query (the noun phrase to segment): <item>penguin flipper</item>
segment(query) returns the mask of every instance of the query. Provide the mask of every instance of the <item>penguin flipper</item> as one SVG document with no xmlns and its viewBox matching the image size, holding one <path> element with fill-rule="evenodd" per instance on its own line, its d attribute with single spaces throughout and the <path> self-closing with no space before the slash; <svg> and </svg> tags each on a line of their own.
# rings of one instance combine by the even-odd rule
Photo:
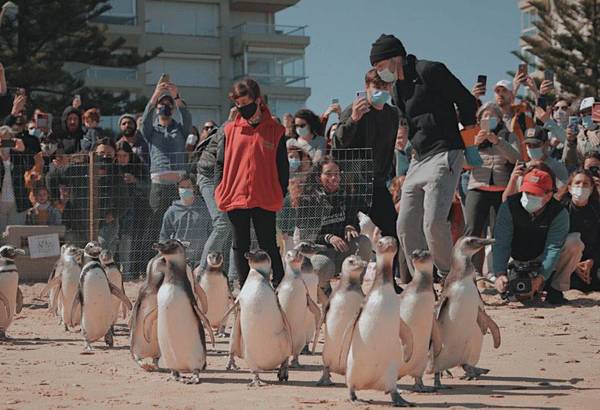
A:
<svg viewBox="0 0 600 410">
<path fill-rule="evenodd" d="M 23 295 L 21 290 L 20 287 L 17 287 L 16 302 L 16 313 L 20 313 L 22 311 L 23 303 Z"/>
<path fill-rule="evenodd" d="M 322 305 L 324 305 L 328 304 L 329 300 L 329 299 L 320 286 L 317 289 L 317 298 L 318 302 Z"/>
<path fill-rule="evenodd" d="M 3 306 L 4 305 L 6 316 L 8 318 L 10 318 L 11 314 L 10 304 L 8 299 L 7 298 L 4 294 L 0 292 L 0 302 Z"/>
<path fill-rule="evenodd" d="M 198 307 L 195 303 L 191 303 L 193 304 L 193 308 L 199 320 L 201 325 L 203 325 L 206 329 L 209 335 L 213 348 L 215 348 L 215 339 L 213 330 L 209 320 L 203 312 Z"/>
<path fill-rule="evenodd" d="M 433 348 L 434 357 L 437 357 L 441 352 L 443 346 L 441 328 L 440 330 L 439 324 L 434 317 L 432 325 L 431 340 L 431 344 Z"/>
<path fill-rule="evenodd" d="M 49 280 L 47 284 L 42 290 L 39 295 L 39 298 L 42 298 L 47 295 L 50 290 L 54 287 L 58 285 L 61 281 L 62 280 L 60 275 L 56 275 L 56 276 Z"/>
<path fill-rule="evenodd" d="M 440 302 L 437 308 L 437 313 L 435 318 L 438 320 L 439 320 L 442 315 L 442 314 L 446 307 L 447 308 L 448 297 L 444 295 L 442 295 Z"/>
<path fill-rule="evenodd" d="M 312 347 L 312 352 L 314 354 L 319 337 L 322 322 L 321 319 L 321 312 L 319 308 L 316 303 L 315 303 L 307 292 L 307 304 L 308 308 L 313 315 L 315 320 L 315 330 L 313 342 Z"/>
<path fill-rule="evenodd" d="M 287 336 L 287 340 L 289 344 L 289 352 L 290 357 L 292 355 L 293 345 L 293 340 L 291 328 L 290 324 L 285 313 L 282 308 L 278 298 L 276 294 L 275 300 L 278 308 L 278 309 L 281 314 L 285 331 Z"/>
<path fill-rule="evenodd" d="M 203 313 L 207 313 L 208 309 L 208 299 L 206 293 L 202 287 L 200 286 L 198 281 L 194 280 L 193 286 L 194 290 L 194 292 L 200 304 L 200 309 L 201 309 Z"/>
<path fill-rule="evenodd" d="M 125 305 L 128 310 L 132 310 L 132 305 L 130 301 L 122 290 L 117 287 L 109 281 L 108 283 L 110 290 L 111 293 L 122 301 Z"/>
<path fill-rule="evenodd" d="M 241 330 L 241 324 L 240 313 L 239 308 L 236 310 L 233 328 L 232 328 L 230 341 L 229 352 L 230 354 L 243 359 L 243 340 Z"/>
<path fill-rule="evenodd" d="M 317 325 L 317 329 L 321 329 L 326 320 L 327 313 L 329 312 L 330 307 L 329 298 L 326 303 L 323 306 L 322 311 L 320 316 L 320 320 Z M 316 342 L 313 345 L 312 354 L 315 350 Z"/>
<path fill-rule="evenodd" d="M 144 316 L 142 324 L 143 326 L 143 336 L 147 343 L 151 343 L 152 332 L 153 324 L 157 320 L 158 314 L 158 310 L 156 306 Z M 132 332 L 133 334 L 133 329 Z"/>
<path fill-rule="evenodd" d="M 349 323 L 344 331 L 341 341 L 340 346 L 340 353 L 338 359 L 338 366 L 343 365 L 340 367 L 344 368 L 347 361 L 347 357 L 349 352 L 353 336 L 353 334 L 364 307 L 364 303 L 363 305 L 357 313 L 355 318 L 351 321 Z"/>
<path fill-rule="evenodd" d="M 236 307 L 239 308 L 239 300 L 235 300 L 225 313 L 223 317 L 219 321 L 219 322 L 214 325 L 221 327 L 227 319 L 228 317 L 231 313 Z"/>
<path fill-rule="evenodd" d="M 412 357 L 413 353 L 413 343 L 414 345 L 413 335 L 411 330 L 405 322 L 400 318 L 399 336 L 403 343 L 403 354 L 405 362 L 409 362 Z"/>
<path fill-rule="evenodd" d="M 68 320 L 68 325 L 72 326 L 76 326 L 73 324 L 75 323 L 73 319 L 74 313 L 76 311 L 77 307 L 82 305 L 83 297 L 81 291 L 81 287 L 80 287 L 77 292 L 77 293 L 74 298 L 69 318 L 67 318 Z"/>
<path fill-rule="evenodd" d="M 55 313 L 58 313 L 58 301 L 62 294 L 62 280 L 58 285 L 54 293 L 54 296 L 51 302 L 50 300 L 49 303 L 51 303 L 55 310 Z"/>
<path fill-rule="evenodd" d="M 477 319 L 477 323 L 481 330 L 484 336 L 489 328 L 492 335 L 494 344 L 494 348 L 499 348 L 501 344 L 501 337 L 499 327 L 483 309 L 479 308 L 478 313 Z"/>
</svg>

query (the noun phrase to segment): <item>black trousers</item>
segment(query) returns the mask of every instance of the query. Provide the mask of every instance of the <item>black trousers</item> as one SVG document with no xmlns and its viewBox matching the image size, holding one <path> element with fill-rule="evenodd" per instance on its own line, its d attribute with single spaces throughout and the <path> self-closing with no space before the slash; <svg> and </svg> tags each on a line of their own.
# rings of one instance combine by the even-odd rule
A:
<svg viewBox="0 0 600 410">
<path fill-rule="evenodd" d="M 495 215 L 496 215 L 502 202 L 502 192 L 495 192 L 476 190 L 467 191 L 465 209 L 465 235 L 470 236 L 483 237 L 485 233 L 484 230 L 488 223 L 494 222 L 490 218 L 490 212 L 493 208 Z M 483 265 L 483 261 L 485 253 L 481 249 L 473 258 L 473 262 L 477 270 L 481 272 Z"/>
<path fill-rule="evenodd" d="M 379 187 L 374 185 L 373 191 L 372 204 L 369 215 L 375 225 L 379 227 L 382 233 L 382 236 L 391 236 L 397 239 L 396 222 L 398 215 L 395 209 L 392 197 L 387 187 L 383 186 Z"/>
<path fill-rule="evenodd" d="M 272 282 L 275 288 L 280 283 L 284 275 L 284 270 L 281 256 L 276 241 L 276 213 L 259 208 L 253 208 L 251 209 L 239 209 L 230 211 L 227 213 L 233 228 L 233 242 L 232 247 L 234 254 L 236 267 L 239 275 L 240 286 L 241 288 L 244 284 L 249 272 L 249 265 L 244 255 L 250 249 L 251 239 L 250 224 L 253 224 L 260 248 L 268 253 L 271 259 L 273 273 Z"/>
<path fill-rule="evenodd" d="M 147 262 L 155 253 L 152 249 L 152 244 L 158 241 L 162 225 L 163 217 L 167 210 L 174 200 L 178 200 L 178 192 L 176 184 L 158 184 L 152 183 L 150 188 L 149 199 L 150 212 L 145 231 L 145 241 L 146 245 L 144 246 L 146 253 L 144 260 Z M 145 264 L 142 270 L 145 273 Z"/>
</svg>

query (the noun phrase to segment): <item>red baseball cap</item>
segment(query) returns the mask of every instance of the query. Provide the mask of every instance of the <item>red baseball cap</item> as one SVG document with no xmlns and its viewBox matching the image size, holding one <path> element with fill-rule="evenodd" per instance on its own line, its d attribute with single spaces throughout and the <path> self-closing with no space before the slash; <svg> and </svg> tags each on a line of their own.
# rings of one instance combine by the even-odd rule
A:
<svg viewBox="0 0 600 410">
<path fill-rule="evenodd" d="M 538 196 L 542 196 L 553 190 L 553 183 L 552 176 L 548 173 L 544 171 L 538 169 L 534 169 L 528 173 L 524 176 L 523 181 L 520 188 L 520 192 L 524 192 L 532 194 Z"/>
</svg>

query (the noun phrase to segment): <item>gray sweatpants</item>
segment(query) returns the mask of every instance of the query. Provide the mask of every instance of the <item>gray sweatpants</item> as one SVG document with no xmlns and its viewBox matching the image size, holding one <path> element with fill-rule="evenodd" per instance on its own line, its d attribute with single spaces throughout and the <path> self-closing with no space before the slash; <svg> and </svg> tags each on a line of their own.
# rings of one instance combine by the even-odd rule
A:
<svg viewBox="0 0 600 410">
<path fill-rule="evenodd" d="M 397 232 L 401 247 L 404 252 L 410 272 L 414 272 L 411 260 L 411 255 L 414 250 L 427 249 L 431 252 L 434 262 L 441 274 L 448 274 L 451 264 L 451 256 L 453 245 L 448 217 L 464 160 L 463 150 L 453 150 L 427 157 L 419 161 L 412 159 L 402 190 L 399 213 L 397 223 Z"/>
</svg>

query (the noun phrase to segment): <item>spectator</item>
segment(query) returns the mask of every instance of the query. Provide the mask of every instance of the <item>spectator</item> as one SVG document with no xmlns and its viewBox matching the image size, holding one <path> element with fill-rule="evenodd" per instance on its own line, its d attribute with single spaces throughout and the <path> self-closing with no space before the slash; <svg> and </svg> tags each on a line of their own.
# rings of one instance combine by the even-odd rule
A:
<svg viewBox="0 0 600 410">
<path fill-rule="evenodd" d="M 414 250 L 428 248 L 432 254 L 436 268 L 444 275 L 450 271 L 452 241 L 448 217 L 463 163 L 465 146 L 459 133 L 455 103 L 458 108 L 460 121 L 465 129 L 474 128 L 476 121 L 476 100 L 443 63 L 419 60 L 413 55 L 408 55 L 401 41 L 392 35 L 383 35 L 372 45 L 370 59 L 383 81 L 394 83 L 392 89 L 393 101 L 409 125 L 409 139 L 412 144 L 414 154 L 409 171 L 404 182 L 397 227 L 398 236 L 412 274 L 411 254 Z M 397 118 L 393 136 L 395 141 Z M 394 149 L 388 148 L 392 154 Z"/>
<path fill-rule="evenodd" d="M 283 116 L 283 124 L 282 124 L 285 128 L 285 133 L 286 139 L 293 138 L 297 138 L 297 134 L 295 133 L 294 120 L 294 116 L 290 113 L 285 113 Z"/>
<path fill-rule="evenodd" d="M 536 128 L 531 128 L 526 131 L 526 138 L 524 141 L 528 157 L 535 161 L 540 161 L 547 165 L 553 172 L 557 179 L 556 184 L 559 189 L 563 189 L 568 179 L 568 172 L 564 164 L 549 156 L 549 144 L 547 131 L 539 126 L 534 127 Z M 503 194 L 503 200 L 505 200 L 510 196 L 518 192 L 525 165 L 521 163 L 515 166 L 507 186 Z"/>
<path fill-rule="evenodd" d="M 145 109 L 142 119 L 142 134 L 148 144 L 150 152 L 150 169 L 151 185 L 149 197 L 149 201 L 152 213 L 146 238 L 148 242 L 146 248 L 150 249 L 152 244 L 158 237 L 164 214 L 170 205 L 178 198 L 177 189 L 177 183 L 185 172 L 186 162 L 185 143 L 187 135 L 191 133 L 192 120 L 191 115 L 179 94 L 175 84 L 167 82 L 157 84 L 156 88 Z M 175 107 L 181 112 L 182 123 L 176 122 L 173 118 Z M 157 123 L 153 121 L 158 116 Z"/>
<path fill-rule="evenodd" d="M 399 121 L 398 110 L 387 103 L 390 95 L 391 84 L 385 82 L 380 78 L 375 69 L 370 69 L 365 76 L 365 82 L 366 98 L 357 98 L 352 105 L 346 108 L 342 114 L 336 132 L 335 148 L 372 148 L 374 167 L 374 177 L 372 206 L 368 214 L 373 221 L 382 231 L 382 235 L 396 237 L 396 232 L 394 228 L 397 215 L 389 192 L 386 183 L 391 172 L 394 155 L 394 149 Z"/>
<path fill-rule="evenodd" d="M 320 116 L 320 130 L 319 135 L 326 130 L 330 132 L 330 128 L 328 129 L 327 125 L 332 113 L 337 114 L 338 118 L 342 115 L 342 110 L 341 106 L 337 100 L 333 100 L 324 113 Z M 330 133 L 326 132 L 324 136 L 327 144 L 328 151 L 331 147 Z"/>
<path fill-rule="evenodd" d="M 489 221 L 494 226 L 489 214 L 492 209 L 496 215 L 502 202 L 502 194 L 506 187 L 510 178 L 510 170 L 520 157 L 519 144 L 514 134 L 510 133 L 502 120 L 502 112 L 496 103 L 487 103 L 480 107 L 477 114 L 477 119 L 480 126 L 485 125 L 476 137 L 475 142 L 478 146 L 479 153 L 483 161 L 483 166 L 476 167 L 471 170 L 466 198 L 465 215 L 466 228 L 464 234 L 470 236 L 484 237 L 486 227 Z M 479 252 L 474 259 L 475 265 L 478 272 L 482 272 L 483 262 L 483 252 Z"/>
<path fill-rule="evenodd" d="M 593 176 L 594 184 L 596 185 L 596 189 L 600 192 L 600 152 L 592 152 L 587 154 L 584 158 L 583 164 L 583 168 L 590 171 Z"/>
<path fill-rule="evenodd" d="M 405 119 L 401 119 L 398 128 L 394 150 L 394 173 L 393 177 L 406 176 L 412 155 L 411 153 L 412 149 L 411 145 L 408 141 L 408 127 Z"/>
<path fill-rule="evenodd" d="M 26 211 L 26 225 L 61 225 L 62 221 L 60 212 L 50 204 L 49 197 L 49 190 L 43 185 L 39 185 L 34 191 L 34 195 L 35 201 L 33 207 Z"/>
<path fill-rule="evenodd" d="M 576 171 L 569 177 L 568 190 L 561 198 L 561 202 L 569 212 L 570 228 L 570 233 L 579 233 L 584 247 L 574 268 L 574 273 L 571 277 L 570 287 L 585 292 L 596 291 L 600 290 L 600 277 L 598 273 L 600 258 L 600 198 L 596 189 L 591 172 L 581 169 Z M 561 263 L 568 263 L 565 257 L 557 263 L 557 270 L 561 269 Z"/>
<path fill-rule="evenodd" d="M 78 108 L 81 101 L 74 99 L 73 104 L 70 106 L 66 107 L 62 114 L 61 121 L 63 132 L 59 137 L 59 140 L 62 144 L 66 154 L 72 154 L 80 150 L 82 137 L 84 133 L 82 126 L 81 114 Z"/>
<path fill-rule="evenodd" d="M 294 117 L 294 127 L 296 132 L 298 141 L 308 144 L 309 148 L 308 151 L 311 158 L 314 163 L 318 162 L 325 153 L 326 149 L 326 142 L 324 137 L 320 135 L 321 131 L 321 125 L 320 118 L 310 110 L 306 109 L 302 109 L 297 111 Z"/>
<path fill-rule="evenodd" d="M 6 76 L 4 66 L 0 62 L 0 119 L 7 115 L 10 111 L 11 107 L 11 97 L 7 87 Z"/>
<path fill-rule="evenodd" d="M 96 108 L 92 108 L 85 111 L 83 115 L 83 122 L 85 127 L 83 136 L 81 142 L 81 149 L 84 151 L 89 151 L 93 149 L 96 145 L 96 141 L 102 136 L 102 130 L 99 126 L 100 120 L 100 111 Z"/>
<path fill-rule="evenodd" d="M 26 193 L 24 193 L 24 187 L 23 168 L 17 165 L 22 163 L 18 155 L 25 152 L 26 148 L 22 140 L 14 137 L 12 129 L 7 126 L 0 126 L 0 140 L 5 146 L 7 141 L 11 141 L 12 148 L 4 147 L 0 148 L 0 155 L 3 165 L 0 169 L 0 236 L 4 232 L 7 225 L 23 225 L 25 220 L 23 211 L 26 209 Z"/>
<path fill-rule="evenodd" d="M 218 127 L 215 121 L 209 120 L 204 123 L 202 127 L 201 131 L 199 135 L 199 142 L 201 142 L 205 140 L 212 131 L 218 128 Z"/>
<path fill-rule="evenodd" d="M 215 171 L 217 186 L 215 194 L 216 202 L 220 210 L 227 213 L 233 227 L 233 249 L 241 287 L 249 273 L 249 265 L 244 255 L 250 249 L 250 224 L 253 224 L 260 247 L 268 253 L 272 261 L 273 276 L 272 281 L 276 288 L 284 274 L 282 260 L 276 243 L 276 212 L 282 209 L 284 198 L 287 192 L 289 171 L 285 139 L 285 129 L 274 121 L 262 96 L 258 84 L 251 77 L 235 82 L 229 94 L 230 100 L 235 103 L 240 115 L 224 126 L 224 135 L 219 146 Z"/>
<path fill-rule="evenodd" d="M 193 268 L 199 264 L 204 246 L 210 234 L 210 216 L 208 210 L 201 199 L 196 194 L 196 181 L 192 174 L 184 174 L 178 182 L 178 191 L 180 200 L 174 201 L 165 214 L 162 223 L 159 240 L 176 239 L 190 242 L 187 252 L 187 257 L 192 263 Z"/>
<path fill-rule="evenodd" d="M 134 155 L 139 158 L 140 162 L 149 166 L 150 162 L 148 144 L 139 133 L 137 127 L 137 122 L 135 116 L 131 114 L 123 114 L 119 119 L 120 138 L 116 138 L 118 142 L 127 142 L 131 148 Z"/>
<path fill-rule="evenodd" d="M 335 134 L 338 126 L 338 122 L 335 122 L 330 125 L 325 134 L 326 144 L 327 153 L 329 154 L 333 146 L 335 138 Z"/>
<path fill-rule="evenodd" d="M 600 130 L 597 124 L 592 121 L 591 113 L 592 107 L 595 101 L 594 97 L 587 97 L 582 100 L 580 104 L 579 111 L 581 126 L 572 126 L 570 135 L 572 143 L 565 146 L 565 161 L 572 165 L 575 160 L 578 165 L 582 163 L 584 158 L 588 153 L 598 151 L 600 144 Z M 576 137 L 572 137 L 572 132 L 578 130 Z"/>
<path fill-rule="evenodd" d="M 519 262 L 541 261 L 540 274 L 532 279 L 532 291 L 523 298 L 531 297 L 545 289 L 547 293 L 546 301 L 552 304 L 562 304 L 566 302 L 562 292 L 569 289 L 570 277 L 579 259 L 583 245 L 576 235 L 569 236 L 569 213 L 553 196 L 557 186 L 551 168 L 540 162 L 529 167 L 525 172 L 519 193 L 511 196 L 500 207 L 495 228 L 495 236 L 496 242 L 493 247 L 493 268 L 497 277 L 495 286 L 499 292 L 505 292 L 508 286 L 507 269 L 509 258 Z M 559 260 L 568 261 L 558 265 Z"/>
<path fill-rule="evenodd" d="M 66 185 L 62 184 L 58 186 L 59 195 L 57 199 L 53 201 L 52 206 L 61 213 L 61 223 L 65 226 L 66 230 L 64 238 L 66 242 L 73 243 L 78 239 L 75 233 L 76 225 L 78 222 L 76 219 L 76 215 L 73 203 L 70 199 L 70 188 Z"/>
</svg>

